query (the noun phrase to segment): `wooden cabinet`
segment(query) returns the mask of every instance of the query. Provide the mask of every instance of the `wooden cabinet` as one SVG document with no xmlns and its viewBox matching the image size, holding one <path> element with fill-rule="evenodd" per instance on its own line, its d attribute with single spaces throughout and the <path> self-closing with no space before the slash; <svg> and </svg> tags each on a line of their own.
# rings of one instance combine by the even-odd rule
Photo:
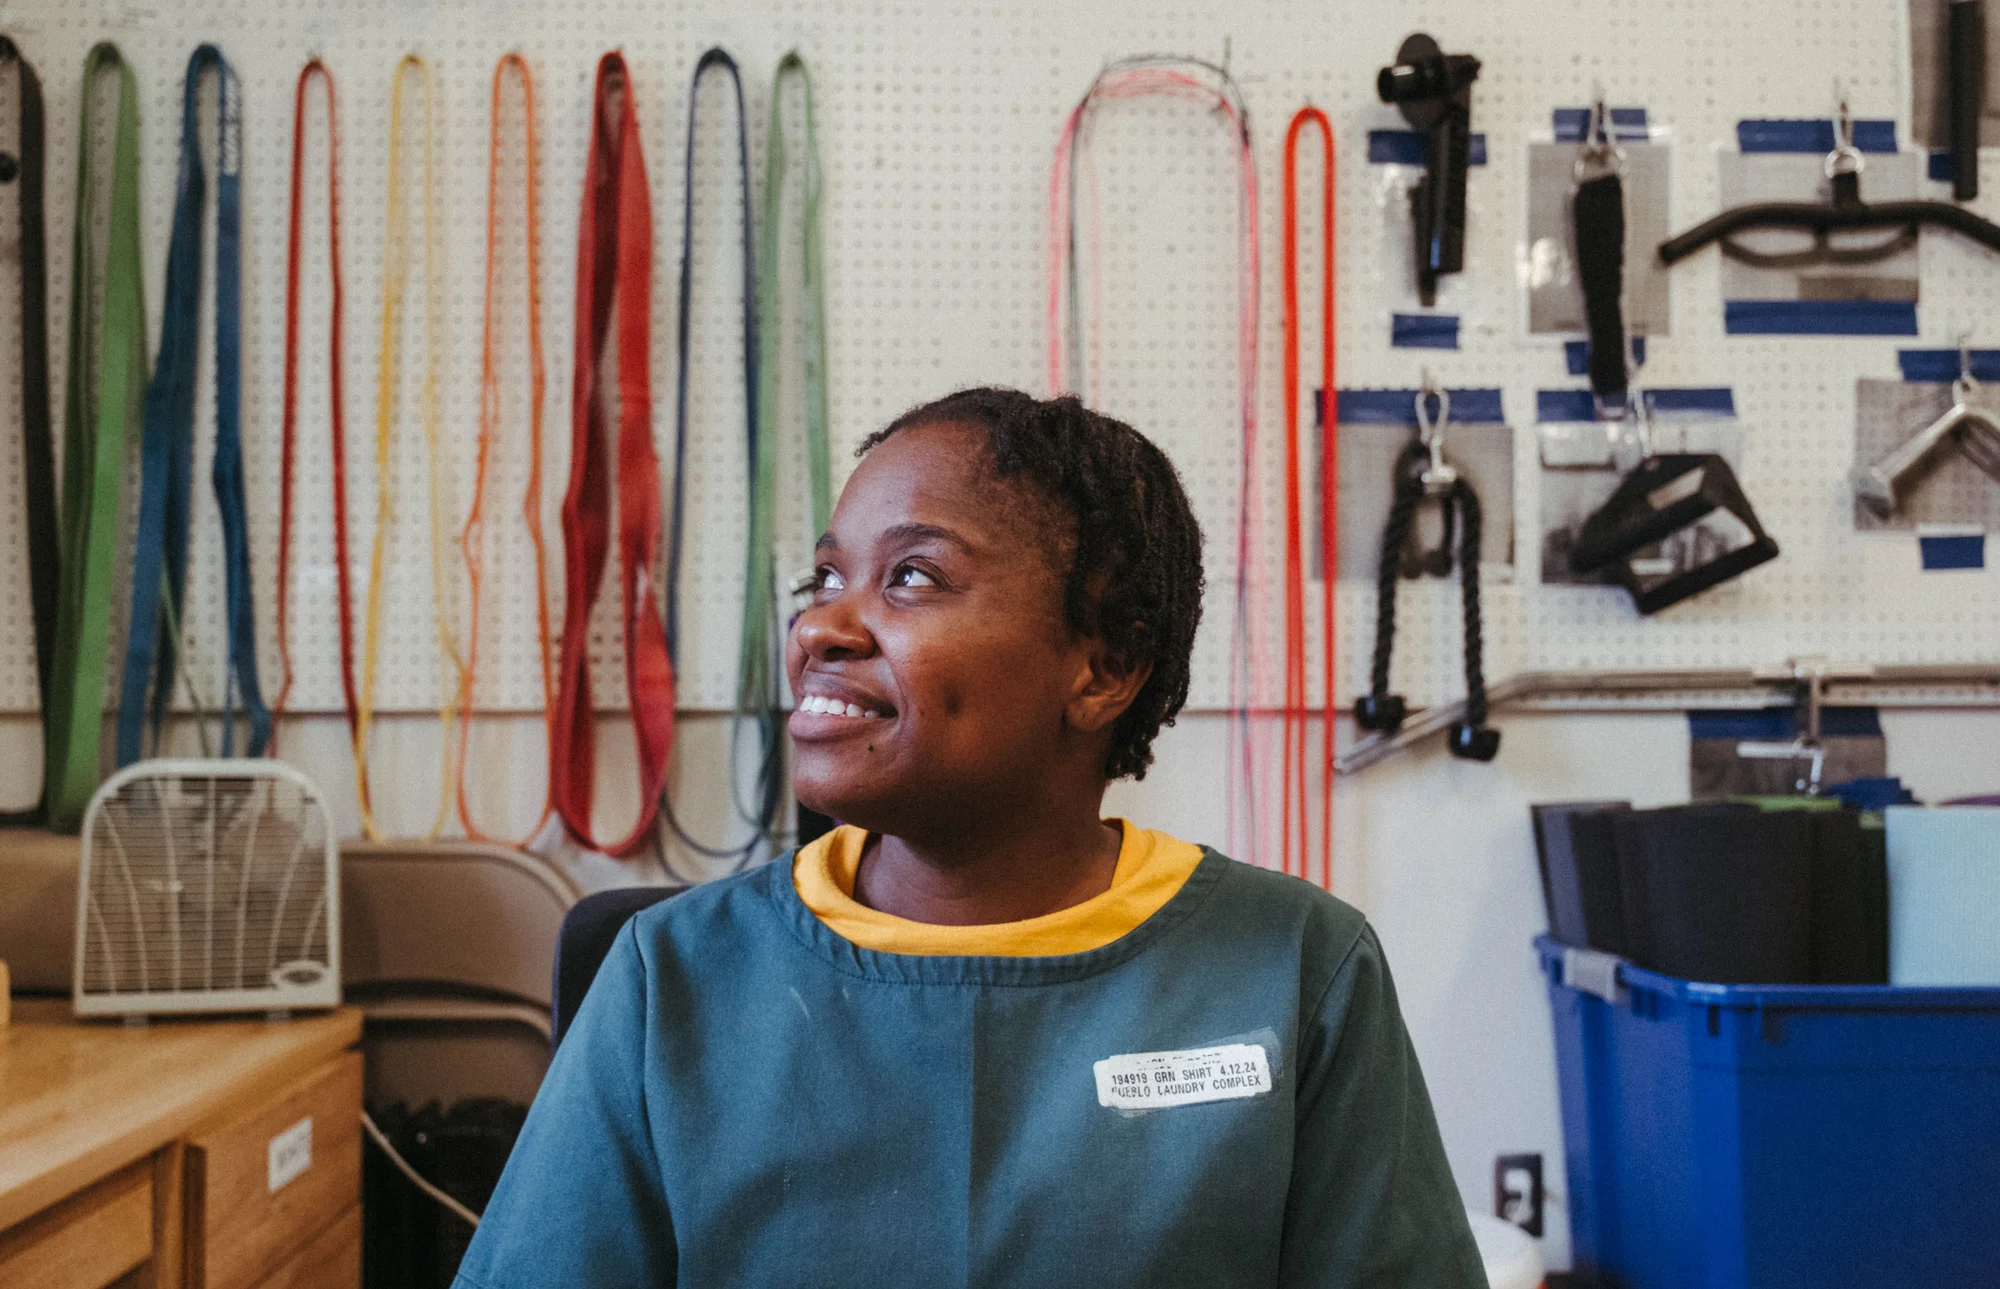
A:
<svg viewBox="0 0 2000 1289">
<path fill-rule="evenodd" d="M 192 1136 L 187 1145 L 186 1199 L 189 1285 L 207 1289 L 251 1289 L 314 1239 L 356 1202 L 360 1191 L 362 1066 L 359 1053 L 346 1053 L 241 1115 Z"/>
<path fill-rule="evenodd" d="M 362 1223 L 360 1206 L 356 1204 L 346 1209 L 341 1216 L 258 1285 L 256 1289 L 353 1289 L 360 1283 L 362 1250 Z"/>
<path fill-rule="evenodd" d="M 359 1289 L 362 1059 L 359 1014 L 349 1010 L 282 1021 L 159 1021 L 137 1028 L 71 1019 L 64 1004 L 22 1002 L 11 1025 L 0 1029 L 0 1286 L 60 1289 Z"/>
<path fill-rule="evenodd" d="M 129 1166 L 0 1235 L 0 1285 L 57 1289 L 99 1289 L 149 1262 L 155 1251 L 153 1167 L 150 1160 Z"/>
</svg>

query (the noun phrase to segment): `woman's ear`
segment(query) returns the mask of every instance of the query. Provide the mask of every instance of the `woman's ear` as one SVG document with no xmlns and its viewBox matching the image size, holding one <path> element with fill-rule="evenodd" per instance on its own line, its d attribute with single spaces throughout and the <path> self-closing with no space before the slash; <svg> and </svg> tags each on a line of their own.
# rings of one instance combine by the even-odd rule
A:
<svg viewBox="0 0 2000 1289">
<path fill-rule="evenodd" d="M 1119 719 L 1135 700 L 1152 672 L 1151 660 L 1133 663 L 1124 656 L 1111 650 L 1101 638 L 1093 637 L 1084 642 L 1083 656 L 1066 711 L 1067 720 L 1074 728 L 1092 733 L 1107 729 Z"/>
</svg>

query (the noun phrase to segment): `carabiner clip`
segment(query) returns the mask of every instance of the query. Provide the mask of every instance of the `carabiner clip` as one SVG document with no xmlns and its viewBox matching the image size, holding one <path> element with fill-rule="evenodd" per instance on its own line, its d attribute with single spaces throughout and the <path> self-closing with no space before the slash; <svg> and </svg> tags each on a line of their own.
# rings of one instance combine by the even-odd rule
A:
<svg viewBox="0 0 2000 1289">
<path fill-rule="evenodd" d="M 1854 125 L 1848 101 L 1843 97 L 1839 102 L 1836 116 L 1837 134 L 1837 147 L 1825 158 L 1824 171 L 1829 179 L 1845 174 L 1859 175 L 1865 168 L 1865 156 L 1854 143 Z"/>
<path fill-rule="evenodd" d="M 1604 99 L 1599 96 L 1591 110 L 1584 137 L 1573 166 L 1573 180 L 1579 184 L 1595 179 L 1624 173 L 1624 151 L 1616 145 L 1612 131 L 1609 109 Z"/>
<path fill-rule="evenodd" d="M 1420 440 L 1429 453 L 1430 463 L 1421 473 L 1420 480 L 1427 495 L 1436 496 L 1450 492 L 1459 479 L 1458 471 L 1446 461 L 1443 450 L 1446 426 L 1450 415 L 1450 398 L 1447 390 L 1433 385 L 1429 373 L 1425 372 L 1422 385 L 1416 396 L 1415 408 Z M 1429 409 L 1432 398 L 1437 400 L 1438 411 L 1434 419 Z"/>
</svg>

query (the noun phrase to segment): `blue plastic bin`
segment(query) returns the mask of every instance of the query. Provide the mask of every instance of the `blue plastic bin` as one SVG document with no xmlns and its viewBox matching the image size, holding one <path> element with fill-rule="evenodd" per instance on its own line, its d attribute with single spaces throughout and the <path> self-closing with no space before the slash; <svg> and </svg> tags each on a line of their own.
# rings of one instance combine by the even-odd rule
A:
<svg viewBox="0 0 2000 1289">
<path fill-rule="evenodd" d="M 1554 1015 L 1574 1264 L 1623 1289 L 1881 1289 L 1891 1286 L 2000 1286 L 2000 988 L 1708 985 L 1647 972 L 1619 959 L 1536 938 Z"/>
</svg>

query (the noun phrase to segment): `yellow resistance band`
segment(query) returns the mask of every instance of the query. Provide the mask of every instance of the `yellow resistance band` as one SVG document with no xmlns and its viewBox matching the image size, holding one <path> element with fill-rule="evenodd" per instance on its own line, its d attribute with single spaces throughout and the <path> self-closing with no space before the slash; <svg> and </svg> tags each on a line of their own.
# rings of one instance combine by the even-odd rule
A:
<svg viewBox="0 0 2000 1289">
<path fill-rule="evenodd" d="M 364 656 L 354 739 L 360 817 L 365 835 L 372 840 L 383 839 L 373 813 L 367 754 L 374 711 L 386 541 L 394 520 L 390 452 L 395 420 L 402 298 L 407 284 L 409 261 L 408 215 L 402 189 L 403 98 L 406 75 L 421 74 L 423 84 L 422 169 L 424 371 L 419 410 L 426 441 L 429 478 L 432 575 L 439 662 L 441 743 L 440 797 L 437 813 L 425 837 L 433 840 L 441 834 L 452 803 L 454 732 L 464 664 L 450 619 L 445 590 L 449 546 L 440 465 L 440 414 L 437 381 L 440 354 L 441 304 L 438 278 L 434 194 L 434 140 L 433 77 L 425 60 L 408 54 L 398 64 L 393 82 L 389 129 L 387 208 L 384 247 L 384 277 L 376 426 L 377 510 L 366 597 Z"/>
</svg>

